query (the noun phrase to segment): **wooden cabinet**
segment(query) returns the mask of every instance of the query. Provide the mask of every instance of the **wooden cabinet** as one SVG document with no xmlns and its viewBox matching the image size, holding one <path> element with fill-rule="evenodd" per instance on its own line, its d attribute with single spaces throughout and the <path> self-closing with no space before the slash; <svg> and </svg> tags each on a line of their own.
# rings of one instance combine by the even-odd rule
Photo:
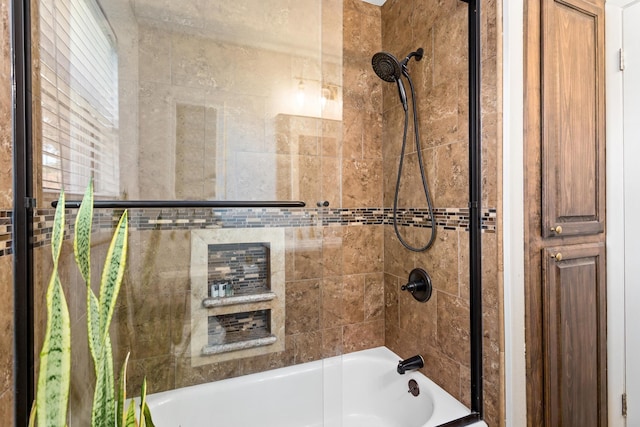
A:
<svg viewBox="0 0 640 427">
<path fill-rule="evenodd" d="M 601 8 L 581 0 L 544 0 L 542 12 L 542 84 L 543 91 L 542 114 L 542 212 L 543 216 L 542 235 L 546 237 L 560 235 L 582 235 L 604 232 L 605 191 L 604 180 L 605 167 L 604 84 L 604 16 Z"/>
<path fill-rule="evenodd" d="M 562 246 L 543 249 L 543 331 L 545 351 L 545 400 L 546 426 L 570 426 L 593 427 L 606 425 L 606 323 L 606 301 L 604 243 Z"/>
<path fill-rule="evenodd" d="M 527 253 L 525 259 L 527 365 L 527 419 L 530 427 L 607 426 L 606 353 L 605 169 L 604 70 L 604 0 L 526 0 L 525 39 L 525 239 Z"/>
</svg>

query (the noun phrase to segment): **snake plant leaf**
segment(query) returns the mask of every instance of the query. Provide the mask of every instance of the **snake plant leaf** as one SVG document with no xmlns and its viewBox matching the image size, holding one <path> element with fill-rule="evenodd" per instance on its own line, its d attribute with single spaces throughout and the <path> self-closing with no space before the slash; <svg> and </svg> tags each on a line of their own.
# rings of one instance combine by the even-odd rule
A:
<svg viewBox="0 0 640 427">
<path fill-rule="evenodd" d="M 37 407 L 35 403 L 35 401 L 32 405 L 30 412 L 29 420 L 28 423 L 28 427 L 35 427 L 35 423 L 37 411 Z"/>
<path fill-rule="evenodd" d="M 52 256 L 54 264 L 57 265 L 64 236 L 65 216 L 65 197 L 64 190 L 61 190 L 57 206 L 55 211 L 51 242 L 52 252 Z"/>
<path fill-rule="evenodd" d="M 71 350 L 70 323 L 68 308 L 57 272 L 57 265 L 54 269 L 47 293 L 47 324 L 44 342 L 40 357 L 40 369 L 37 387 L 36 401 L 37 409 L 37 427 L 62 426 L 66 425 L 70 378 L 70 354 Z"/>
<path fill-rule="evenodd" d="M 155 427 L 152 419 L 149 407 L 146 402 L 147 388 L 146 376 L 145 375 L 142 385 L 141 389 L 140 406 L 140 427 Z"/>
<path fill-rule="evenodd" d="M 78 210 L 75 223 L 74 244 L 74 255 L 76 263 L 87 286 L 87 324 L 88 338 L 91 355 L 94 361 L 94 366 L 97 366 L 96 361 L 101 351 L 98 344 L 101 337 L 99 330 L 99 320 L 98 301 L 91 287 L 90 248 L 93 213 L 93 179 L 91 179 L 87 187 L 81 204 Z"/>
<path fill-rule="evenodd" d="M 128 219 L 128 212 L 125 210 L 120 219 L 115 231 L 107 253 L 101 281 L 99 302 L 100 310 L 100 320 L 99 324 L 101 336 L 101 345 L 106 345 L 106 338 L 112 318 L 125 269 L 127 253 Z"/>
<path fill-rule="evenodd" d="M 143 415 L 145 422 L 145 427 L 155 427 L 155 426 L 152 419 L 151 414 L 149 407 L 145 401 L 145 403 L 143 411 Z"/>
<path fill-rule="evenodd" d="M 91 289 L 90 256 L 90 241 L 92 228 L 93 210 L 93 180 L 91 179 L 83 197 L 82 202 L 78 210 L 75 222 L 74 245 L 74 254 L 76 262 L 88 288 Z"/>
<path fill-rule="evenodd" d="M 117 400 L 116 405 L 116 413 L 117 427 L 126 427 L 126 414 L 125 410 L 126 394 L 126 382 L 127 368 L 128 362 L 130 355 L 129 351 L 126 356 L 120 372 L 119 384 Z"/>
<path fill-rule="evenodd" d="M 70 318 L 67 304 L 58 274 L 58 262 L 64 234 L 65 215 L 64 211 L 65 199 L 64 192 L 61 190 L 54 218 L 52 237 L 53 270 L 48 286 L 46 298 L 47 306 L 47 323 L 43 345 L 40 355 L 40 368 L 37 385 L 36 402 L 33 411 L 37 411 L 36 422 L 37 427 L 60 426 L 66 425 L 70 379 L 70 357 L 71 347 Z"/>
<path fill-rule="evenodd" d="M 113 371 L 113 363 L 111 345 L 104 345 L 99 359 L 97 365 L 97 373 L 92 410 L 92 416 L 91 427 L 110 427 L 115 426 L 116 421 L 115 416 L 115 412 Z"/>
<path fill-rule="evenodd" d="M 94 366 L 97 376 L 99 364 L 98 360 L 102 351 L 100 339 L 101 337 L 99 319 L 100 315 L 99 302 L 92 289 L 88 287 L 87 290 L 87 330 L 89 346 L 91 355 L 94 362 Z"/>
<path fill-rule="evenodd" d="M 125 427 L 138 427 L 138 424 L 136 418 L 134 402 L 132 400 L 129 405 L 126 417 Z"/>
</svg>

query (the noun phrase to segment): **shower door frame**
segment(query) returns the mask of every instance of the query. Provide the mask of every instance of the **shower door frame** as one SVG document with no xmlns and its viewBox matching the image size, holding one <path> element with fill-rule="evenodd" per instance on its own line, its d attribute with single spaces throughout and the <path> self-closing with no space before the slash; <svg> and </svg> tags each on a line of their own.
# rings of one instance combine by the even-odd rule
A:
<svg viewBox="0 0 640 427">
<path fill-rule="evenodd" d="M 14 422 L 16 426 L 27 425 L 31 406 L 34 396 L 33 283 L 33 273 L 32 246 L 30 242 L 31 222 L 36 202 L 33 196 L 32 146 L 31 73 L 31 45 L 30 0 L 12 0 L 10 5 L 11 15 L 11 43 L 13 80 L 13 116 L 14 198 L 13 215 L 14 233 L 13 238 L 14 280 L 15 400 Z M 469 202 L 470 280 L 471 414 L 443 425 L 448 427 L 468 425 L 483 420 L 482 347 L 481 216 L 481 54 L 481 0 L 459 0 L 468 4 L 469 93 Z"/>
<path fill-rule="evenodd" d="M 29 415 L 34 397 L 34 343 L 33 280 L 33 248 L 30 241 L 33 212 L 36 202 L 33 196 L 32 151 L 31 67 L 30 0 L 13 0 L 10 5 L 12 70 L 13 80 L 12 94 L 13 100 L 13 180 L 14 184 L 13 219 L 14 301 L 14 421 L 16 426 L 24 426 L 28 424 Z"/>
</svg>

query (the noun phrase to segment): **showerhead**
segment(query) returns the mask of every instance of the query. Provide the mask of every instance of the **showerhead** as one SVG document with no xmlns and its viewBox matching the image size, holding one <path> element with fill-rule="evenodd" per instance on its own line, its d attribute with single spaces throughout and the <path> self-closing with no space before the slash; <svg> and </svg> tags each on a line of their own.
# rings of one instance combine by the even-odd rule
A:
<svg viewBox="0 0 640 427">
<path fill-rule="evenodd" d="M 401 63 L 396 57 L 389 53 L 385 52 L 377 52 L 372 58 L 372 66 L 376 74 L 383 80 L 389 82 L 393 82 L 399 79 L 403 71 L 406 72 L 405 68 L 409 60 L 414 57 L 416 61 L 420 61 L 422 59 L 424 52 L 423 48 L 420 48 L 413 52 L 412 52 L 405 57 Z"/>
<path fill-rule="evenodd" d="M 392 54 L 385 52 L 377 52 L 372 58 L 372 66 L 376 74 L 383 80 L 389 82 L 396 82 L 398 89 L 399 96 L 405 111 L 409 110 L 408 109 L 406 93 L 401 77 L 402 73 L 409 79 L 409 75 L 406 67 L 408 62 L 412 57 L 416 57 L 416 61 L 420 61 L 423 56 L 424 49 L 420 48 L 416 51 L 412 52 L 400 63 Z"/>
<path fill-rule="evenodd" d="M 400 78 L 401 74 L 401 66 L 398 60 L 392 55 L 386 52 L 377 52 L 372 58 L 372 67 L 376 74 L 383 80 L 389 82 L 394 82 Z"/>
</svg>

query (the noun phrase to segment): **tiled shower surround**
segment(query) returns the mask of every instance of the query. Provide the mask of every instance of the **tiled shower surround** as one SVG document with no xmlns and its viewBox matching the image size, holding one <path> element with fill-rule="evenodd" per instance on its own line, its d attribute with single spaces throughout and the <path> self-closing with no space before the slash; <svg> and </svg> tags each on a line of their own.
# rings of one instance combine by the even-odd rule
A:
<svg viewBox="0 0 640 427">
<path fill-rule="evenodd" d="M 319 173 L 320 182 L 313 181 L 314 173 L 305 177 L 303 193 L 316 197 L 303 209 L 134 209 L 130 211 L 129 261 L 111 332 L 116 367 L 131 350 L 128 386 L 135 395 L 145 374 L 152 392 L 242 375 L 384 345 L 406 358 L 420 352 L 425 358 L 425 374 L 469 406 L 469 335 L 467 102 L 466 3 L 456 0 L 388 0 L 382 8 L 354 0 L 343 0 L 341 10 L 324 18 L 342 20 L 342 122 L 336 139 L 333 127 L 321 144 L 322 168 L 301 155 L 301 163 Z M 190 233 L 195 229 L 283 227 L 285 235 L 285 351 L 194 367 L 190 362 Z M 490 426 L 500 425 L 502 352 L 501 323 L 501 251 L 498 173 L 500 153 L 497 130 L 500 126 L 497 68 L 496 3 L 489 0 L 483 3 L 483 258 L 484 373 L 486 418 Z M 393 233 L 391 210 L 404 117 L 395 86 L 377 79 L 369 64 L 373 53 L 383 50 L 400 57 L 419 47 L 426 49 L 423 61 L 408 65 L 417 88 L 424 158 L 434 200 L 437 237 L 433 248 L 421 254 L 404 250 Z M 74 349 L 74 383 L 80 385 L 71 391 L 71 426 L 86 425 L 86 409 L 90 404 L 93 373 L 85 341 L 85 289 L 66 288 L 70 301 Z M 409 144 L 400 196 L 401 206 L 410 206 L 399 220 L 404 238 L 415 244 L 428 239 L 427 210 L 421 195 L 415 150 Z M 42 207 L 33 222 L 39 283 L 50 273 L 49 229 L 53 210 Z M 399 289 L 415 266 L 427 269 L 434 281 L 434 295 L 428 303 L 421 304 Z M 104 258 L 117 211 L 96 210 L 92 242 L 94 263 Z M 147 175 L 127 181 L 129 198 L 138 198 L 137 188 L 151 188 L 158 193 L 144 196 L 161 198 L 168 184 L 161 177 L 164 164 L 153 164 Z M 133 144 L 126 150 L 140 150 L 136 154 L 122 153 L 126 162 L 136 162 L 139 156 L 150 163 L 157 154 L 140 133 L 140 148 Z M 61 275 L 75 279 L 79 277 L 67 243 L 60 264 Z M 155 81 L 141 84 L 140 111 L 149 107 L 141 96 L 160 94 Z M 42 337 L 45 313 L 36 311 L 36 337 Z M 92 283 L 99 283 L 100 265 L 92 269 Z M 152 47 L 148 33 L 140 33 L 140 42 Z M 155 52 L 141 50 L 141 65 Z M 318 200 L 330 200 L 329 208 L 315 208 Z M 44 300 L 44 285 L 37 290 L 36 301 Z M 121 165 L 122 170 L 137 170 L 137 164 Z M 260 153 L 250 153 L 258 159 L 255 168 L 261 169 Z M 69 229 L 74 212 L 69 210 Z M 138 141 L 133 133 L 126 140 Z M 183 80 L 185 85 L 202 83 Z M 125 80 L 123 89 L 133 83 Z"/>
</svg>

